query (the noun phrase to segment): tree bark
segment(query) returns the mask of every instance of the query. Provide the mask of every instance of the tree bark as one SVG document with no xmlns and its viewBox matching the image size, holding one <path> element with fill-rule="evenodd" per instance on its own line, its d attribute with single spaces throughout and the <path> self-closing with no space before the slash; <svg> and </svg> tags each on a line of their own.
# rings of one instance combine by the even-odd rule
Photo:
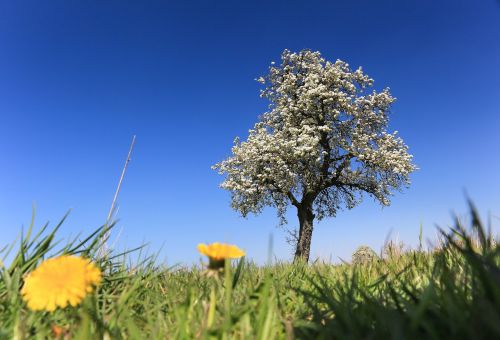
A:
<svg viewBox="0 0 500 340">
<path fill-rule="evenodd" d="M 303 261 L 308 262 L 310 255 L 310 250 L 313 228 L 313 223 L 315 215 L 313 214 L 312 203 L 306 202 L 302 202 L 297 208 L 300 228 L 299 229 L 299 236 L 296 247 L 294 262 L 302 260 Z"/>
</svg>

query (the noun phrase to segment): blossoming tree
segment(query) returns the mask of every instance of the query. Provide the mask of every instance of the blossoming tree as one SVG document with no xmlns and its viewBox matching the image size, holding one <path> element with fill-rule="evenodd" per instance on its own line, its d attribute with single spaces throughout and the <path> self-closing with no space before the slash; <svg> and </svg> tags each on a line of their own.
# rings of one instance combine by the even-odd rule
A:
<svg viewBox="0 0 500 340">
<path fill-rule="evenodd" d="M 333 62 L 326 61 L 319 52 L 304 50 L 296 54 L 286 50 L 282 53 L 280 66 L 272 64 L 267 75 L 258 79 L 264 86 L 260 96 L 270 101 L 269 110 L 262 115 L 243 143 L 236 137 L 231 156 L 212 167 L 227 177 L 220 186 L 232 193 L 232 207 L 244 216 L 251 212 L 257 214 L 266 206 L 276 207 L 281 223 L 286 223 L 285 214 L 290 205 L 297 209 L 299 228 L 296 238 L 295 259 L 309 260 L 314 218 L 320 220 L 325 217 L 334 217 L 339 209 L 343 207 L 350 209 L 360 203 L 364 194 L 368 194 L 383 205 L 389 205 L 392 192 L 410 184 L 409 174 L 416 169 L 406 146 L 401 138 L 397 137 L 397 131 L 392 133 L 387 132 L 390 107 L 395 100 L 387 89 L 368 92 L 374 81 L 359 68 L 354 72 L 347 63 L 340 60 Z"/>
</svg>

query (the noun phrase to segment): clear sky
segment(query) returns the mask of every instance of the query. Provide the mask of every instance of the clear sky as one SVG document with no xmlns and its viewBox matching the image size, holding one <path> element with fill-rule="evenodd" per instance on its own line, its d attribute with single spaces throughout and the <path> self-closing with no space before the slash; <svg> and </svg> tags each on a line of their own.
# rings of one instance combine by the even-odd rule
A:
<svg viewBox="0 0 500 340">
<path fill-rule="evenodd" d="M 0 246 L 13 241 L 23 225 L 29 225 L 33 203 L 37 208 L 37 225 L 57 222 L 69 208 L 73 210 L 60 235 L 64 238 L 81 232 L 88 233 L 105 221 L 132 135 L 137 134 L 137 142 L 119 200 L 119 247 L 131 247 L 146 242 L 170 264 L 197 262 L 196 245 L 200 242 L 224 241 L 237 244 L 259 263 L 267 259 L 269 238 L 273 235 L 273 256 L 288 261 L 292 254 L 273 210 L 244 219 L 229 208 L 229 193 L 217 188 L 222 179 L 209 167 L 229 155 L 234 136 L 244 137 L 268 104 L 259 97 L 259 85 L 254 79 L 265 74 L 271 61 L 278 61 L 282 49 L 298 50 L 305 48 L 321 51 L 328 60 L 343 59 L 354 67 L 361 66 L 375 81 L 376 88 L 390 87 L 397 100 L 390 125 L 404 138 L 420 170 L 413 175 L 411 188 L 395 195 L 391 207 L 382 209 L 369 198 L 359 207 L 317 224 L 313 235 L 312 256 L 327 259 L 349 258 L 354 248 L 365 243 L 378 251 L 389 233 L 410 244 L 417 244 L 420 223 L 427 238 L 435 237 L 435 223 L 445 226 L 451 222 L 450 212 L 465 213 L 464 188 L 484 213 L 500 216 L 500 4 L 497 0 L 405 1 L 62 1 L 0 1 Z M 291 227 L 297 225 L 293 211 L 289 219 Z"/>
</svg>

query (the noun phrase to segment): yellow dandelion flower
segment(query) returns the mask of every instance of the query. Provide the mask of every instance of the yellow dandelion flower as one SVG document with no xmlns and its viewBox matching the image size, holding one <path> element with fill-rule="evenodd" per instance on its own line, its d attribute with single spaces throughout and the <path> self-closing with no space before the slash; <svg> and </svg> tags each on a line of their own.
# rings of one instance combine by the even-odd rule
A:
<svg viewBox="0 0 500 340">
<path fill-rule="evenodd" d="M 54 311 L 57 307 L 65 308 L 68 304 L 75 306 L 79 304 L 88 293 L 92 292 L 93 288 L 101 282 L 101 270 L 96 265 L 87 259 L 76 256 L 66 255 L 44 261 L 33 271 L 27 275 L 21 293 L 29 308 L 36 311 L 39 310 Z"/>
<path fill-rule="evenodd" d="M 236 259 L 242 257 L 246 253 L 234 245 L 222 244 L 216 242 L 208 245 L 204 244 L 199 244 L 197 248 L 199 252 L 209 258 L 209 269 L 218 269 L 224 266 L 225 259 Z"/>
</svg>

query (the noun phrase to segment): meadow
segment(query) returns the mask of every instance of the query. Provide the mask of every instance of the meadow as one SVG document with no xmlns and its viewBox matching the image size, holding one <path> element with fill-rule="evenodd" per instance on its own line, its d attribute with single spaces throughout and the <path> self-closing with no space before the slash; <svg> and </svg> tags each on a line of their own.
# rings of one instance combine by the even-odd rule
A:
<svg viewBox="0 0 500 340">
<path fill-rule="evenodd" d="M 231 262 L 226 259 L 224 271 L 213 273 L 202 266 L 165 268 L 155 257 L 142 254 L 140 248 L 123 253 L 108 252 L 106 256 L 99 256 L 102 237 L 114 225 L 103 226 L 87 237 L 62 245 L 57 242 L 58 230 L 64 227 L 64 220 L 52 229 L 47 226 L 37 230 L 33 225 L 18 241 L 4 247 L 1 254 L 11 260 L 0 268 L 0 339 L 289 339 L 500 339 L 500 249 L 471 204 L 470 221 L 464 225 L 457 219 L 453 228 L 441 231 L 441 241 L 433 248 L 404 249 L 400 247 L 386 247 L 381 257 L 356 263 L 329 264 L 320 262 L 306 263 L 275 263 L 259 266 L 244 258 Z M 51 312 L 30 310 L 20 294 L 26 274 L 36 268 L 43 259 L 64 254 L 74 254 L 92 259 L 102 271 L 102 283 L 76 307 L 59 308 Z"/>
</svg>

